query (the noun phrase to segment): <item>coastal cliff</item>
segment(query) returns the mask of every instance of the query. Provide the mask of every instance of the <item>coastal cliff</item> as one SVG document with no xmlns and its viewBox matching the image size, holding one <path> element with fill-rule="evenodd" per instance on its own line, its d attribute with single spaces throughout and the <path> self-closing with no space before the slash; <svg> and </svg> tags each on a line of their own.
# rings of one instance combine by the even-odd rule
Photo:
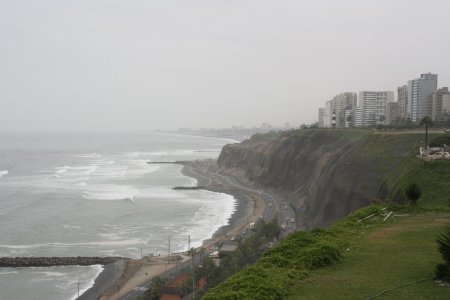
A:
<svg viewBox="0 0 450 300">
<path fill-rule="evenodd" d="M 405 157 L 413 155 L 423 137 L 421 133 L 398 134 L 374 132 L 366 130 L 334 130 L 319 129 L 315 130 L 301 130 L 255 135 L 249 139 L 237 144 L 231 144 L 224 146 L 218 160 L 219 172 L 231 175 L 243 182 L 261 189 L 267 189 L 285 198 L 296 211 L 298 228 L 307 229 L 328 226 L 352 211 L 365 206 L 378 199 L 385 200 L 390 192 L 385 180 L 388 174 L 392 173 Z M 396 201 L 403 201 L 402 195 L 396 195 Z"/>
</svg>

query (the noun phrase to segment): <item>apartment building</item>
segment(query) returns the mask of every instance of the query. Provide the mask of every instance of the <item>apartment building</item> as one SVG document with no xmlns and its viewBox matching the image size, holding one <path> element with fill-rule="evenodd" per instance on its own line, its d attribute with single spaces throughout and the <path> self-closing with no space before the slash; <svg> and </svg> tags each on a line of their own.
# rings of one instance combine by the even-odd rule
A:
<svg viewBox="0 0 450 300">
<path fill-rule="evenodd" d="M 363 113 L 363 126 L 385 125 L 387 117 L 387 104 L 394 101 L 394 91 L 361 91 L 359 94 L 359 105 L 362 109 Z"/>
<path fill-rule="evenodd" d="M 438 75 L 436 74 L 426 73 L 428 74 L 421 74 L 422 77 L 408 81 L 408 90 L 407 113 L 408 117 L 414 122 L 418 122 L 424 116 L 430 114 L 430 105 L 428 101 L 428 97 L 437 91 L 437 83 Z"/>
</svg>

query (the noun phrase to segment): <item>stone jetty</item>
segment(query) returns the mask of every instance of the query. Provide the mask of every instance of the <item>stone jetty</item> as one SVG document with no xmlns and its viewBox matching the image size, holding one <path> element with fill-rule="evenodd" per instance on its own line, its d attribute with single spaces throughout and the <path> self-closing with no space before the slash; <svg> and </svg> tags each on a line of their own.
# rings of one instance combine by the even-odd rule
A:
<svg viewBox="0 0 450 300">
<path fill-rule="evenodd" d="M 207 187 L 201 186 L 188 187 L 184 186 L 176 186 L 172 188 L 175 190 L 205 190 L 206 188 Z"/>
<path fill-rule="evenodd" d="M 127 260 L 130 258 L 118 257 L 0 257 L 0 267 L 47 267 L 54 266 L 77 265 L 85 266 L 101 264 L 102 265 L 107 265 L 115 262 L 121 260 Z"/>
</svg>

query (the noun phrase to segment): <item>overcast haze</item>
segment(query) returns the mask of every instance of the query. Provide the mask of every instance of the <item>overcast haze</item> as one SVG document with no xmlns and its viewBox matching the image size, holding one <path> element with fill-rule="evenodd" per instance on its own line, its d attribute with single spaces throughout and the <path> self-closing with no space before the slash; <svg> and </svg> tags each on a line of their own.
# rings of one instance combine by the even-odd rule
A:
<svg viewBox="0 0 450 300">
<path fill-rule="evenodd" d="M 450 1 L 238 1 L 230 0 L 214 1 L 88 0 L 84 1 L 0 0 L 0 130 L 56 129 L 127 129 L 150 130 L 158 128 L 252 126 L 267 122 L 278 126 L 288 122 L 295 126 L 316 121 L 317 109 L 336 94 L 347 91 L 374 90 L 392 90 L 425 72 L 439 73 L 439 87 L 450 85 Z"/>
</svg>

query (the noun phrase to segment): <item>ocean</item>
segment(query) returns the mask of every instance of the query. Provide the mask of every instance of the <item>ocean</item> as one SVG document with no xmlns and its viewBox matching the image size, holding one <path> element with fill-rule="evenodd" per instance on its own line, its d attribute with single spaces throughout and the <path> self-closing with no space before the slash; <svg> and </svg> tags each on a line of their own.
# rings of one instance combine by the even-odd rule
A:
<svg viewBox="0 0 450 300">
<path fill-rule="evenodd" d="M 172 252 L 187 251 L 187 235 L 191 236 L 191 246 L 200 246 L 203 240 L 208 239 L 221 226 L 227 224 L 235 209 L 236 201 L 231 195 L 199 190 L 173 190 L 173 186 L 196 186 L 196 180 L 182 175 L 180 165 L 170 164 L 150 164 L 146 162 L 189 160 L 217 158 L 223 145 L 236 141 L 226 139 L 143 132 L 92 133 L 70 132 L 52 133 L 0 133 L 0 256 L 123 256 L 138 259 L 141 255 L 156 254 L 166 255 L 168 251 L 168 239 L 170 235 Z M 79 283 L 81 293 L 89 288 L 102 270 L 102 266 L 65 266 L 45 268 L 0 268 L 0 299 L 76 299 Z"/>
</svg>

